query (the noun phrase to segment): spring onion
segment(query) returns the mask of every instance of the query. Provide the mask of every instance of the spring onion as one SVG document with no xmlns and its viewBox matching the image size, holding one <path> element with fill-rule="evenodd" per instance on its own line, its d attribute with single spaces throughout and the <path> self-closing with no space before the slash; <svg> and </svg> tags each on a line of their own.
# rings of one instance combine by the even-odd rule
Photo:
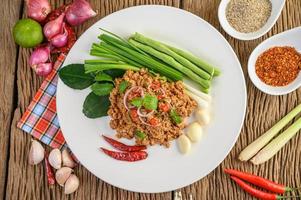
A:
<svg viewBox="0 0 301 200">
<path fill-rule="evenodd" d="M 278 136 L 274 139 L 258 153 L 257 152 L 256 156 L 251 159 L 251 162 L 254 164 L 261 164 L 265 162 L 275 155 L 297 132 L 301 129 L 301 118 L 298 119 L 298 120 L 294 122 L 291 126 Z"/>
<path fill-rule="evenodd" d="M 140 69 L 140 68 L 125 64 L 85 64 L 85 73 L 99 72 L 100 71 L 112 69 L 119 69 L 128 70 L 139 71 Z"/>
<path fill-rule="evenodd" d="M 206 101 L 210 102 L 211 100 L 211 96 L 200 91 L 194 88 L 186 83 L 185 84 L 185 79 L 184 81 L 184 85 L 187 90 L 198 96 Z"/>
<path fill-rule="evenodd" d="M 187 90 L 186 91 L 186 92 L 190 97 L 196 101 L 200 109 L 205 109 L 209 107 L 209 103 L 200 97 L 191 92 Z"/>
<path fill-rule="evenodd" d="M 239 156 L 239 160 L 244 161 L 246 161 L 250 159 L 261 149 L 274 137 L 275 137 L 280 130 L 287 124 L 298 114 L 301 112 L 301 104 L 296 107 L 278 122 L 271 128 L 265 133 L 249 145 L 241 152 Z"/>
</svg>

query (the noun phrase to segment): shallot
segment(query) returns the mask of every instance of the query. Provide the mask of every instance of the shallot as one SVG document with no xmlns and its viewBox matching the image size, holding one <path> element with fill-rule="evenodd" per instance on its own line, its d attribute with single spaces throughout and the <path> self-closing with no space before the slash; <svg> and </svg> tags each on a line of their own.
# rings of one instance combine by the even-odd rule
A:
<svg viewBox="0 0 301 200">
<path fill-rule="evenodd" d="M 26 0 L 26 4 L 27 8 L 28 17 L 33 19 L 39 22 L 41 22 L 45 20 L 47 16 L 51 11 L 51 6 L 48 0 Z"/>
<path fill-rule="evenodd" d="M 52 70 L 52 63 L 41 63 L 37 65 L 35 65 L 37 66 L 33 68 L 35 71 L 37 75 L 44 76 L 48 75 Z"/>
<path fill-rule="evenodd" d="M 45 155 L 45 151 L 43 147 L 40 143 L 35 140 L 32 140 L 32 142 L 29 154 L 29 164 L 34 165 L 38 164 L 39 163 L 43 160 Z"/>
<path fill-rule="evenodd" d="M 37 64 L 44 63 L 48 61 L 50 57 L 50 49 L 49 45 L 43 45 L 45 46 L 41 46 L 35 49 L 32 53 L 29 60 L 29 63 L 32 68 L 35 68 Z"/>
<path fill-rule="evenodd" d="M 57 169 L 61 168 L 62 158 L 61 153 L 59 149 L 54 149 L 50 152 L 49 157 L 49 159 L 48 157 L 50 165 L 54 168 Z"/>
<path fill-rule="evenodd" d="M 47 39 L 50 40 L 55 36 L 61 33 L 63 28 L 63 22 L 65 15 L 63 12 L 59 17 L 46 23 L 43 29 L 44 34 Z"/>
<path fill-rule="evenodd" d="M 68 167 L 64 167 L 60 168 L 60 169 L 56 171 L 55 178 L 57 182 L 60 186 L 64 186 L 65 183 L 70 176 L 72 172 L 72 169 Z"/>
<path fill-rule="evenodd" d="M 64 188 L 65 186 L 64 193 L 66 194 L 70 194 L 76 191 L 79 186 L 79 180 L 77 176 L 73 174 L 71 174 L 65 183 L 65 184 Z"/>
<path fill-rule="evenodd" d="M 64 149 L 62 152 L 62 158 L 63 166 L 66 166 L 72 168 L 76 166 L 76 164 L 69 153 L 67 149 Z"/>
<path fill-rule="evenodd" d="M 72 4 L 67 8 L 66 15 L 66 19 L 69 24 L 73 26 L 76 26 L 81 24 L 87 20 L 95 16 L 97 13 L 92 9 L 90 4 L 85 0 L 74 0 Z"/>
<path fill-rule="evenodd" d="M 59 48 L 65 46 L 67 44 L 68 40 L 68 33 L 65 27 L 65 23 L 63 23 L 63 33 L 57 35 L 53 37 L 50 41 L 50 43 L 54 46 Z"/>
</svg>

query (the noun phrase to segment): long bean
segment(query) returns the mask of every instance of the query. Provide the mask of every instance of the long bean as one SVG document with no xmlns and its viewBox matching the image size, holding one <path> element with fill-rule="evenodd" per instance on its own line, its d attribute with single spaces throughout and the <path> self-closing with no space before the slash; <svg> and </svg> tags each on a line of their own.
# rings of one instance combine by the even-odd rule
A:
<svg viewBox="0 0 301 200">
<path fill-rule="evenodd" d="M 164 44 L 160 42 L 144 36 L 142 34 L 136 33 L 135 33 L 134 37 L 133 35 L 134 40 L 150 46 L 157 50 L 169 55 L 172 57 L 184 66 L 188 68 L 196 73 L 201 77 L 207 80 L 209 80 L 212 78 L 213 72 L 209 73 L 206 71 L 200 68 L 188 60 L 184 57 L 178 54 L 172 50 L 170 49 Z"/>
<path fill-rule="evenodd" d="M 183 66 L 172 57 L 167 54 L 162 53 L 151 47 L 143 44 L 132 39 L 130 39 L 129 42 L 130 43 L 140 49 L 161 60 L 170 65 L 181 72 L 194 81 L 198 83 L 204 88 L 206 89 L 210 87 L 210 82 L 200 77 L 188 68 L 187 68 Z"/>
</svg>

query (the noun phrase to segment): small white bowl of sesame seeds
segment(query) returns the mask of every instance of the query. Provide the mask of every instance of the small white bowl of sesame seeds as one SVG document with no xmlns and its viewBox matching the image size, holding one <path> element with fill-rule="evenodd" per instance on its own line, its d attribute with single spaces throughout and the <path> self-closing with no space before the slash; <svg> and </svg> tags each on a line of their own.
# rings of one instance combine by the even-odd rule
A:
<svg viewBox="0 0 301 200">
<path fill-rule="evenodd" d="M 242 40 L 251 40 L 256 39 L 260 37 L 269 31 L 276 22 L 280 15 L 283 8 L 285 4 L 285 0 L 222 0 L 219 6 L 218 13 L 219 22 L 225 31 L 226 32 L 233 37 Z"/>
</svg>

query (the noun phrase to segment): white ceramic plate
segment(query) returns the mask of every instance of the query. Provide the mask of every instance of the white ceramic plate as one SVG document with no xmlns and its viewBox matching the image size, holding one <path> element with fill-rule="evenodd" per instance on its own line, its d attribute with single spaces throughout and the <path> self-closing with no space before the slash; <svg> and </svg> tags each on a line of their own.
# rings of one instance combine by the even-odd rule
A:
<svg viewBox="0 0 301 200">
<path fill-rule="evenodd" d="M 180 154 L 174 141 L 169 149 L 160 146 L 156 146 L 148 148 L 149 157 L 145 160 L 132 163 L 117 161 L 109 157 L 98 150 L 100 146 L 111 148 L 100 136 L 102 134 L 113 135 L 114 131 L 109 126 L 109 117 L 92 120 L 85 117 L 82 113 L 82 106 L 85 98 L 89 92 L 89 89 L 81 91 L 70 89 L 59 80 L 57 91 L 57 110 L 61 128 L 68 145 L 83 165 L 96 176 L 108 183 L 127 190 L 148 193 L 169 191 L 186 186 L 204 177 L 220 164 L 232 148 L 240 132 L 244 118 L 246 106 L 246 91 L 244 78 L 239 61 L 231 47 L 219 32 L 208 23 L 195 15 L 180 9 L 162 6 L 137 6 L 116 12 L 100 20 L 87 30 L 77 41 L 66 58 L 64 65 L 75 63 L 82 63 L 86 59 L 90 58 L 89 53 L 91 44 L 98 41 L 97 37 L 100 33 L 99 26 L 125 37 L 137 31 L 149 36 L 191 51 L 219 67 L 223 74 L 214 80 L 212 91 L 213 101 L 213 119 L 210 125 L 206 129 L 206 135 L 200 143 L 194 144 L 191 154 L 185 156 Z M 133 141 L 122 140 L 130 145 Z"/>
</svg>

